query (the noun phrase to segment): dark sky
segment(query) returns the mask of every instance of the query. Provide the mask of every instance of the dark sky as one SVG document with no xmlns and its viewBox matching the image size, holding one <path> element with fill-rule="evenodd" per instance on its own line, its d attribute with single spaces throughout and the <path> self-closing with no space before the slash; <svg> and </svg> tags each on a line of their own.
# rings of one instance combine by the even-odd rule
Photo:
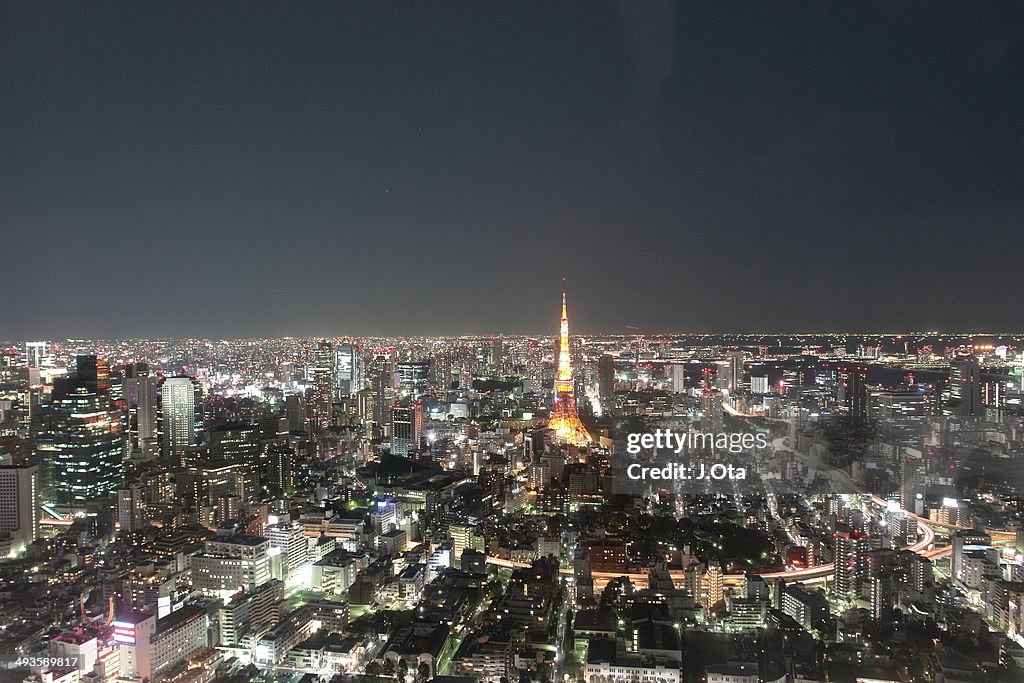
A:
<svg viewBox="0 0 1024 683">
<path fill-rule="evenodd" d="M 1024 4 L 993 2 L 601 2 L 510 1 L 430 2 L 22 2 L 0 2 L 0 203 L 2 275 L 0 337 L 224 336 L 401 333 L 556 332 L 561 275 L 569 275 L 572 320 L 579 331 L 771 330 L 1024 328 L 1019 311 L 1024 249 Z"/>
</svg>

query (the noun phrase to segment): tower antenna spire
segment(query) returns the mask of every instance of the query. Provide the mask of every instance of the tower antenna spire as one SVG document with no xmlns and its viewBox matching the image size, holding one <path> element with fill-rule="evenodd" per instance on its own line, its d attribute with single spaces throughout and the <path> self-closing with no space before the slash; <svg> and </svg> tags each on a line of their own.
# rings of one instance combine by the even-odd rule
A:
<svg viewBox="0 0 1024 683">
<path fill-rule="evenodd" d="M 563 275 L 562 280 L 563 285 L 562 294 L 562 318 L 567 320 L 567 293 L 566 276 Z"/>
</svg>

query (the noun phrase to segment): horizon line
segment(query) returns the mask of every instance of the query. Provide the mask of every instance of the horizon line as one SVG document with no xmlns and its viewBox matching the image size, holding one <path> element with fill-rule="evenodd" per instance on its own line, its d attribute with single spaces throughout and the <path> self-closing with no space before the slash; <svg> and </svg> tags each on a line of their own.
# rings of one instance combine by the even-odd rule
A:
<svg viewBox="0 0 1024 683">
<path fill-rule="evenodd" d="M 415 333 L 393 334 L 364 334 L 358 335 L 344 334 L 229 336 L 127 336 L 101 337 L 35 337 L 2 341 L 3 346 L 43 342 L 146 341 L 180 341 L 185 340 L 226 341 L 277 340 L 393 339 L 425 338 L 430 339 L 489 338 L 513 337 L 530 338 L 558 337 L 559 333 L 497 332 L 482 332 L 476 333 L 432 334 Z M 900 331 L 807 331 L 777 331 L 740 331 L 639 332 L 628 333 L 618 332 L 593 332 L 573 333 L 571 337 L 605 337 L 616 338 L 697 336 L 701 337 L 724 336 L 748 337 L 759 336 L 791 336 L 796 337 L 819 336 L 867 336 L 890 337 L 915 336 L 962 336 L 967 337 L 990 336 L 1024 336 L 1024 331 L 995 331 L 991 330 L 975 331 L 906 330 Z"/>
</svg>

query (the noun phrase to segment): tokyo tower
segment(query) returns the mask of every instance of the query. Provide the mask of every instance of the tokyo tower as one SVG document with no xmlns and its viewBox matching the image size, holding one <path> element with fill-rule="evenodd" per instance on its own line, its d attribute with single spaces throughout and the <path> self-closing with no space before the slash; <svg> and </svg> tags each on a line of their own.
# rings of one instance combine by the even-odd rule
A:
<svg viewBox="0 0 1024 683">
<path fill-rule="evenodd" d="M 577 446 L 584 446 L 591 443 L 591 437 L 582 423 L 577 412 L 569 340 L 569 330 L 566 299 L 565 278 L 563 277 L 562 307 L 557 370 L 554 389 L 554 410 L 548 425 L 554 431 L 556 441 Z"/>
</svg>

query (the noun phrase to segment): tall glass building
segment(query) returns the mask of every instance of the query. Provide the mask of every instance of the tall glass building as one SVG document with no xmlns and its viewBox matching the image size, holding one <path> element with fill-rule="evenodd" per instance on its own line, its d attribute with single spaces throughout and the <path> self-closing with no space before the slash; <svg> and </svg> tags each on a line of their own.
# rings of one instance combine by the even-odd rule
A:
<svg viewBox="0 0 1024 683">
<path fill-rule="evenodd" d="M 189 451 L 199 443 L 203 431 L 201 389 L 196 379 L 186 376 L 175 376 L 166 378 L 160 388 L 159 397 L 160 406 L 159 425 L 162 454 L 165 460 L 177 464 L 188 464 L 191 457 Z"/>
<path fill-rule="evenodd" d="M 53 398 L 46 425 L 37 447 L 47 467 L 47 497 L 58 505 L 75 507 L 90 501 L 102 498 L 116 491 L 122 483 L 126 445 L 123 417 L 106 394 L 90 392 L 83 386 Z"/>
</svg>

